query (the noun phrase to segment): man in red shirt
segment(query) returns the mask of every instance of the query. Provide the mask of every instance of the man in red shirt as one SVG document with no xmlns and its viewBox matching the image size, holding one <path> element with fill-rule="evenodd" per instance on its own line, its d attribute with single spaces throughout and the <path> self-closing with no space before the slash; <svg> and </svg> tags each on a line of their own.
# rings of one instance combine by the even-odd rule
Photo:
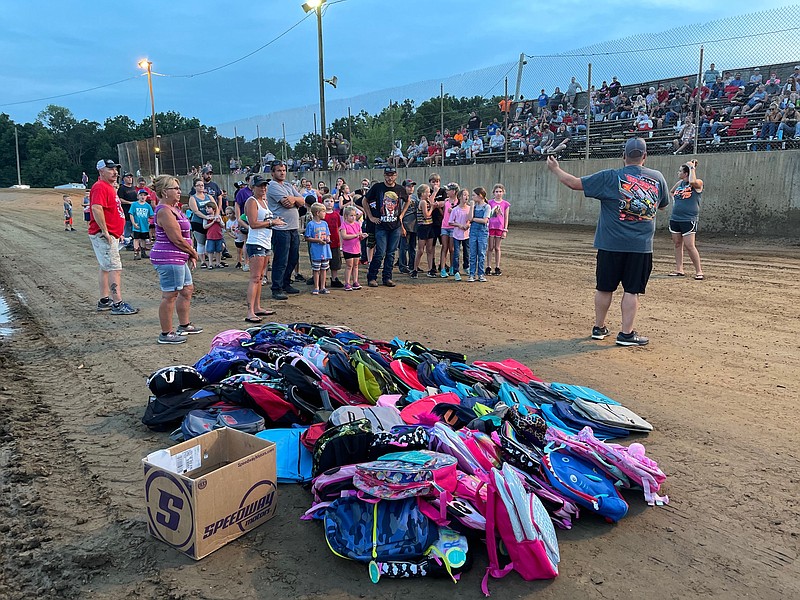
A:
<svg viewBox="0 0 800 600">
<path fill-rule="evenodd" d="M 99 284 L 101 297 L 97 304 L 97 311 L 110 310 L 112 315 L 122 315 L 137 314 L 139 310 L 122 301 L 121 278 L 122 265 L 119 253 L 119 238 L 123 235 L 125 219 L 120 200 L 113 185 L 117 181 L 119 164 L 112 160 L 101 160 L 97 162 L 98 180 L 90 189 L 90 219 L 88 232 L 99 266 Z"/>
</svg>

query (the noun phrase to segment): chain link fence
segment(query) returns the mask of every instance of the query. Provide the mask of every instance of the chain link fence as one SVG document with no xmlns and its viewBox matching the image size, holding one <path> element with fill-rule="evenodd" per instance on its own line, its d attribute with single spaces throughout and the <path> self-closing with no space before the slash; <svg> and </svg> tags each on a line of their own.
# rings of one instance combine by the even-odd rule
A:
<svg viewBox="0 0 800 600">
<path fill-rule="evenodd" d="M 637 134 L 649 139 L 649 153 L 674 152 L 690 120 L 699 124 L 687 152 L 755 149 L 768 101 L 791 103 L 786 84 L 800 58 L 800 28 L 776 25 L 800 23 L 800 6 L 787 7 L 674 28 L 660 33 L 640 34 L 554 55 L 522 55 L 516 60 L 439 80 L 428 80 L 349 98 L 326 101 L 327 135 L 338 133 L 350 141 L 350 166 L 381 164 L 399 143 L 404 155 L 410 143 L 463 130 L 473 110 L 483 121 L 479 133 L 486 150 L 474 156 L 455 147 L 447 148 L 445 161 L 457 162 L 539 160 L 548 152 L 538 151 L 544 129 L 550 129 L 560 142 L 559 124 L 564 121 L 568 140 L 558 154 L 565 159 L 618 156 L 627 138 Z M 317 118 L 318 104 L 161 137 L 156 145 L 153 139 L 119 144 L 120 163 L 133 172 L 154 173 L 157 153 L 161 172 L 184 174 L 210 162 L 217 172 L 227 172 L 233 159 L 239 167 L 257 168 L 266 154 L 285 159 L 311 158 L 314 167 L 324 168 L 327 154 Z M 746 102 L 757 89 L 759 75 L 770 95 L 757 110 L 732 110 L 741 81 Z M 491 141 L 487 128 L 496 119 L 506 142 L 500 152 L 489 152 Z M 618 88 L 630 102 L 630 110 L 620 110 Z M 729 84 L 718 94 L 715 70 Z M 649 119 L 638 119 L 640 106 Z"/>
</svg>

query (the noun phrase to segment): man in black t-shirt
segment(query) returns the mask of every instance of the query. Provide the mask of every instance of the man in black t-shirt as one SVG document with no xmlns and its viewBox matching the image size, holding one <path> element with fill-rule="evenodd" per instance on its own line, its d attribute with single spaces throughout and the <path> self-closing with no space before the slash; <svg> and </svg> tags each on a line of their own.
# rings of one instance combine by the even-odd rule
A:
<svg viewBox="0 0 800 600">
<path fill-rule="evenodd" d="M 201 174 L 202 180 L 203 178 L 205 192 L 210 195 L 219 208 L 220 204 L 220 199 L 222 195 L 222 191 L 216 182 L 212 181 L 213 171 L 212 167 L 203 167 Z M 194 194 L 194 186 L 189 194 Z"/>
<path fill-rule="evenodd" d="M 387 166 L 384 170 L 384 182 L 374 184 L 363 199 L 362 204 L 367 220 L 374 224 L 376 244 L 374 254 L 368 268 L 367 278 L 369 287 L 378 287 L 377 279 L 379 270 L 383 261 L 382 278 L 383 284 L 388 287 L 393 287 L 392 274 L 395 256 L 401 235 L 401 226 L 400 216 L 408 198 L 405 188 L 397 184 L 397 172 L 394 166 Z"/>
<path fill-rule="evenodd" d="M 478 135 L 481 124 L 481 119 L 477 115 L 475 111 L 471 111 L 467 126 L 471 138 Z"/>
<path fill-rule="evenodd" d="M 137 190 L 133 183 L 133 174 L 128 172 L 123 175 L 123 181 L 120 185 L 117 191 L 117 195 L 120 199 L 125 219 L 125 226 L 123 234 L 124 238 L 131 238 L 128 244 L 126 244 L 126 250 L 133 250 L 132 229 L 132 224 L 129 217 L 129 214 L 132 204 L 138 201 Z"/>
</svg>

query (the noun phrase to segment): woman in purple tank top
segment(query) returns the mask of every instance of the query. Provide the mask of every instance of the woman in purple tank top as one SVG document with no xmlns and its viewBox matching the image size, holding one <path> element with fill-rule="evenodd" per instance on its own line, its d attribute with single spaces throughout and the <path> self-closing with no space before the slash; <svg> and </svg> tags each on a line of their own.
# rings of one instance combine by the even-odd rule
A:
<svg viewBox="0 0 800 600">
<path fill-rule="evenodd" d="M 180 209 L 181 188 L 178 179 L 170 175 L 161 175 L 154 180 L 153 188 L 158 198 L 158 204 L 155 209 L 155 230 L 156 240 L 150 254 L 150 260 L 159 276 L 162 298 L 159 308 L 159 316 L 161 331 L 157 341 L 162 344 L 179 344 L 185 342 L 187 335 L 200 333 L 202 329 L 192 324 L 189 316 L 193 287 L 191 271 L 196 266 L 198 255 L 191 243 L 191 224 Z M 178 330 L 173 330 L 172 314 L 177 311 L 179 322 Z"/>
</svg>

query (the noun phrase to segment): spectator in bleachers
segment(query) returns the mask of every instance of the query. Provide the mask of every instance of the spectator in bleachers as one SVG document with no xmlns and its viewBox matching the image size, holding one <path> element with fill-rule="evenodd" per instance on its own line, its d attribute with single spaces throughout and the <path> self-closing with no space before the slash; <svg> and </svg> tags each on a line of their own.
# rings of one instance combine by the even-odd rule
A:
<svg viewBox="0 0 800 600">
<path fill-rule="evenodd" d="M 616 97 L 619 95 L 622 88 L 622 84 L 618 80 L 617 76 L 613 76 L 611 84 L 609 84 L 608 89 L 608 95 L 612 98 Z"/>
<path fill-rule="evenodd" d="M 656 88 L 651 86 L 648 90 L 648 94 L 645 97 L 645 103 L 647 108 L 649 109 L 653 106 L 659 104 L 658 97 L 656 92 Z"/>
<path fill-rule="evenodd" d="M 557 108 L 554 113 L 552 120 L 557 123 L 562 123 L 567 115 L 563 104 L 559 104 Z"/>
<path fill-rule="evenodd" d="M 419 153 L 419 148 L 412 138 L 406 150 L 406 155 L 410 164 L 414 164 Z"/>
<path fill-rule="evenodd" d="M 708 69 L 704 72 L 703 77 L 703 81 L 705 85 L 710 87 L 720 76 L 720 72 L 716 68 L 715 64 L 711 63 Z"/>
<path fill-rule="evenodd" d="M 773 95 L 778 94 L 782 91 L 780 78 L 778 78 L 777 73 L 773 72 L 770 76 L 765 85 L 765 90 L 768 95 Z"/>
<path fill-rule="evenodd" d="M 490 153 L 494 153 L 501 152 L 505 150 L 506 139 L 501 130 L 498 128 L 495 133 L 491 136 L 490 141 Z"/>
<path fill-rule="evenodd" d="M 534 153 L 541 156 L 544 155 L 549 154 L 553 146 L 555 139 L 553 132 L 547 127 L 543 127 L 538 144 L 534 149 Z"/>
<path fill-rule="evenodd" d="M 725 94 L 725 86 L 723 81 L 721 77 L 718 77 L 711 87 L 710 99 L 718 99 L 722 98 Z"/>
<path fill-rule="evenodd" d="M 402 162 L 404 167 L 408 167 L 408 159 L 404 156 L 402 150 L 401 143 L 398 139 L 395 143 L 391 153 L 387 160 L 388 160 L 388 163 L 396 168 L 400 168 L 400 163 Z"/>
<path fill-rule="evenodd" d="M 759 85 L 762 83 L 762 76 L 760 72 L 760 68 L 756 66 L 753 70 L 753 74 L 750 76 L 749 83 Z"/>
<path fill-rule="evenodd" d="M 538 127 L 534 126 L 529 129 L 526 135 L 525 140 L 526 151 L 527 155 L 535 155 L 535 148 L 540 145 L 541 134 Z"/>
<path fill-rule="evenodd" d="M 746 85 L 745 81 L 741 79 L 741 75 L 740 73 L 736 73 L 733 78 L 728 85 L 731 86 L 742 87 Z"/>
<path fill-rule="evenodd" d="M 789 92 L 796 92 L 800 91 L 800 82 L 797 78 L 791 75 L 787 78 L 787 82 L 784 87 L 784 91 Z"/>
<path fill-rule="evenodd" d="M 561 123 L 554 135 L 554 140 L 551 148 L 549 154 L 555 155 L 558 157 L 567 149 L 571 141 L 571 137 L 564 123 Z"/>
<path fill-rule="evenodd" d="M 638 113 L 640 108 L 646 110 L 647 106 L 647 103 L 644 96 L 640 94 L 633 99 L 633 113 L 636 114 Z"/>
<path fill-rule="evenodd" d="M 745 106 L 742 107 L 741 114 L 744 115 L 755 112 L 763 108 L 766 102 L 767 94 L 763 85 L 758 85 L 756 89 L 749 97 Z"/>
<path fill-rule="evenodd" d="M 571 115 L 571 120 L 566 129 L 573 135 L 580 133 L 584 133 L 586 130 L 586 120 L 582 112 L 578 111 L 577 109 L 573 109 Z"/>
<path fill-rule="evenodd" d="M 649 114 L 648 115 L 644 108 L 639 108 L 637 115 L 634 121 L 634 130 L 641 132 L 648 132 L 653 129 L 653 122 Z"/>
<path fill-rule="evenodd" d="M 610 120 L 626 119 L 631 117 L 633 109 L 633 105 L 626 92 L 622 91 L 616 98 L 616 107 L 609 117 Z"/>
<path fill-rule="evenodd" d="M 428 145 L 428 156 L 424 159 L 426 165 L 435 166 L 438 164 L 443 166 L 443 157 L 442 146 L 441 142 L 434 142 Z"/>
<path fill-rule="evenodd" d="M 467 127 L 469 131 L 470 137 L 473 138 L 478 134 L 482 123 L 480 118 L 475 111 L 472 111 L 468 120 Z"/>
<path fill-rule="evenodd" d="M 672 99 L 667 106 L 667 110 L 663 120 L 664 125 L 669 125 L 680 120 L 681 116 L 684 111 L 685 103 L 683 96 L 677 94 Z"/>
<path fill-rule="evenodd" d="M 501 127 L 496 117 L 488 126 L 487 129 L 487 135 L 491 138 Z"/>
<path fill-rule="evenodd" d="M 669 92 L 663 84 L 659 84 L 658 88 L 656 92 L 656 96 L 659 103 L 666 103 L 669 98 Z"/>
<path fill-rule="evenodd" d="M 573 76 L 568 87 L 565 95 L 568 103 L 574 106 L 577 94 L 578 93 L 583 91 L 581 84 L 577 82 L 576 77 Z"/>
<path fill-rule="evenodd" d="M 729 116 L 734 117 L 739 110 L 747 103 L 747 97 L 745 93 L 745 88 L 743 85 L 738 87 L 737 91 L 729 98 L 729 105 L 726 111 Z"/>
<path fill-rule="evenodd" d="M 781 121 L 778 126 L 778 132 L 784 132 L 781 134 L 784 139 L 794 137 L 796 137 L 797 131 L 798 112 L 796 108 L 790 105 L 786 107 L 783 113 Z"/>
<path fill-rule="evenodd" d="M 540 115 L 544 108 L 548 106 L 549 98 L 544 89 L 541 89 L 541 93 L 537 99 L 538 112 Z"/>
<path fill-rule="evenodd" d="M 473 136 L 471 151 L 471 155 L 473 159 L 477 157 L 480 154 L 484 152 L 484 146 L 482 137 L 478 134 Z"/>
<path fill-rule="evenodd" d="M 691 84 L 688 76 L 684 76 L 680 85 L 677 89 L 683 94 L 687 94 L 691 93 L 693 88 Z"/>
<path fill-rule="evenodd" d="M 563 103 L 564 98 L 564 94 L 561 92 L 560 87 L 556 86 L 554 91 L 552 95 L 549 100 L 549 105 L 552 111 L 555 111 L 558 107 L 558 105 Z"/>
<path fill-rule="evenodd" d="M 655 128 L 659 129 L 663 127 L 665 117 L 668 111 L 666 103 L 661 103 L 655 107 L 651 110 L 650 115 L 654 122 Z"/>
<path fill-rule="evenodd" d="M 777 103 L 773 102 L 770 105 L 765 115 L 762 125 L 759 137 L 763 140 L 772 139 L 776 135 L 783 117 L 783 115 Z M 765 149 L 769 150 L 771 149 L 768 144 Z"/>
<path fill-rule="evenodd" d="M 694 141 L 696 133 L 696 127 L 692 120 L 691 115 L 687 115 L 684 123 L 679 132 L 678 139 L 673 139 L 673 146 L 675 149 L 673 153 L 675 155 L 679 154 L 694 144 Z"/>
</svg>

